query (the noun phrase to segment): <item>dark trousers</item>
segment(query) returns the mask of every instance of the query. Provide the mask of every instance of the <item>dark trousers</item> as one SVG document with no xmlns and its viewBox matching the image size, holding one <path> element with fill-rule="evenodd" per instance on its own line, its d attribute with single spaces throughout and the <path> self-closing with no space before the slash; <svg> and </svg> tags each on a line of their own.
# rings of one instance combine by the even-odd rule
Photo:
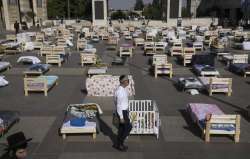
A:
<svg viewBox="0 0 250 159">
<path fill-rule="evenodd" d="M 118 133 L 117 138 L 117 145 L 119 146 L 123 145 L 125 140 L 130 133 L 130 132 L 132 128 L 132 126 L 129 119 L 129 112 L 127 110 L 123 110 L 123 113 L 124 123 L 119 123 Z"/>
</svg>

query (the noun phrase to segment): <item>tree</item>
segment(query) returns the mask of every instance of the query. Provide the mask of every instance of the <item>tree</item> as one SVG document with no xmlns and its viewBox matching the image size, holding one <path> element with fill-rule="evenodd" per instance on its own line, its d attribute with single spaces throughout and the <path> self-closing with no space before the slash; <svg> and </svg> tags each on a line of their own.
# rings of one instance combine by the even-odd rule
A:
<svg viewBox="0 0 250 159">
<path fill-rule="evenodd" d="M 134 10 L 138 10 L 136 11 L 140 10 L 143 10 L 144 6 L 143 0 L 136 0 L 135 7 L 134 5 Z"/>
<path fill-rule="evenodd" d="M 111 19 L 117 20 L 118 19 L 126 19 L 126 14 L 120 10 L 117 11 L 112 13 L 111 15 Z"/>
</svg>

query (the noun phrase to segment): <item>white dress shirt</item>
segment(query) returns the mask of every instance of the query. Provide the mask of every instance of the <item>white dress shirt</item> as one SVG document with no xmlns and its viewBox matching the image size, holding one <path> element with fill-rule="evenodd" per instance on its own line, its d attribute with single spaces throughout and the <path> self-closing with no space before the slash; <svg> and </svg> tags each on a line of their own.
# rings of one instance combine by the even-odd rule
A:
<svg viewBox="0 0 250 159">
<path fill-rule="evenodd" d="M 120 118 L 120 119 L 124 119 L 123 116 L 123 110 L 128 110 L 128 97 L 129 93 L 128 93 L 127 89 L 121 86 L 119 86 L 116 90 L 114 95 L 115 99 L 114 98 L 115 102 L 116 110 Z"/>
</svg>

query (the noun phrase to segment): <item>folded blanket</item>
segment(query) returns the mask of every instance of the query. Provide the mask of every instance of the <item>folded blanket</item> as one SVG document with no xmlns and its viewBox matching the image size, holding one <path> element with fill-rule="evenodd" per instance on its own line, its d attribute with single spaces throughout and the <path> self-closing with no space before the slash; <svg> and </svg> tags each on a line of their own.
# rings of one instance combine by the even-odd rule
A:
<svg viewBox="0 0 250 159">
<path fill-rule="evenodd" d="M 9 83 L 7 80 L 6 81 L 4 76 L 0 76 L 0 87 L 7 86 Z"/>
<path fill-rule="evenodd" d="M 18 63 L 23 62 L 32 63 L 33 64 L 37 64 L 41 62 L 40 59 L 36 58 L 38 57 L 32 56 L 22 56 L 20 57 L 19 57 L 17 61 Z"/>
<path fill-rule="evenodd" d="M 36 64 L 32 65 L 30 68 L 29 66 L 29 70 L 34 71 L 44 72 L 48 70 L 49 69 L 51 65 L 47 64 Z"/>
</svg>

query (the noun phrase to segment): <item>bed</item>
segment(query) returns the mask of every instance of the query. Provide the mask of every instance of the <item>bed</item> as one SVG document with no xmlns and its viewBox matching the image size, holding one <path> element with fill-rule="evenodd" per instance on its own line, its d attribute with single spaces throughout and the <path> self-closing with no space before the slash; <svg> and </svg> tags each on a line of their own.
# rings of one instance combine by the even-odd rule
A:
<svg viewBox="0 0 250 159">
<path fill-rule="evenodd" d="M 156 43 L 152 42 L 145 42 L 144 45 L 144 51 L 145 55 L 154 55 L 155 53 L 155 45 L 154 44 Z"/>
<path fill-rule="evenodd" d="M 240 54 L 236 55 L 237 54 L 233 55 L 233 59 L 231 64 L 229 66 L 229 70 L 236 73 L 241 74 L 243 74 L 244 78 L 245 77 L 250 74 L 250 64 L 248 64 L 248 54 Z"/>
<path fill-rule="evenodd" d="M 146 36 L 146 41 L 152 41 L 153 43 L 154 39 L 154 36 L 149 33 L 147 33 Z"/>
<path fill-rule="evenodd" d="M 157 64 L 156 63 L 154 72 L 155 78 L 157 78 L 159 74 L 165 74 L 169 75 L 170 78 L 172 78 L 173 74 L 173 68 L 171 63 L 168 63 L 164 64 Z"/>
<path fill-rule="evenodd" d="M 133 51 L 133 46 L 129 44 L 122 44 L 120 48 L 119 53 L 120 57 L 125 56 L 123 55 L 127 56 L 127 55 L 131 57 L 132 57 Z"/>
<path fill-rule="evenodd" d="M 203 136 L 204 134 L 205 140 L 206 142 L 210 142 L 210 135 L 216 134 L 217 135 L 232 135 L 234 136 L 234 140 L 236 143 L 239 142 L 240 136 L 240 115 L 232 115 L 224 114 L 220 108 L 217 105 L 213 104 L 193 103 L 189 103 L 187 106 L 187 111 L 191 116 L 193 122 L 197 124 L 202 131 Z"/>
<path fill-rule="evenodd" d="M 193 47 L 194 47 L 196 51 L 203 51 L 204 48 L 203 43 L 204 42 L 202 42 L 197 41 L 193 43 Z"/>
<path fill-rule="evenodd" d="M 173 56 L 178 55 L 182 55 L 183 53 L 183 47 L 182 43 L 174 43 L 171 49 L 170 50 L 170 55 Z"/>
<path fill-rule="evenodd" d="M 203 90 L 204 86 L 200 81 L 198 78 L 194 77 L 181 77 L 180 79 L 179 77 L 176 84 L 178 89 L 182 91 L 193 89 L 195 89 L 199 91 Z"/>
<path fill-rule="evenodd" d="M 86 79 L 86 89 L 88 93 L 88 96 L 92 96 L 107 97 L 111 97 L 114 95 L 114 91 L 117 89 L 120 84 L 119 80 L 119 76 L 105 75 L 95 75 L 91 77 Z M 128 90 L 129 94 L 129 96 L 134 96 L 135 94 L 134 81 L 132 76 L 130 74 L 129 77 L 129 86 L 125 88 Z"/>
<path fill-rule="evenodd" d="M 209 93 L 209 96 L 212 96 L 214 92 L 215 93 L 224 93 L 228 95 L 229 96 L 231 96 L 232 92 L 232 78 L 225 78 L 209 77 L 199 77 L 199 79 Z"/>
<path fill-rule="evenodd" d="M 5 76 L 0 76 L 0 87 L 4 87 L 8 85 L 9 83 L 5 78 Z"/>
<path fill-rule="evenodd" d="M 41 63 L 40 59 L 34 56 L 22 56 L 18 58 L 17 63 L 34 64 L 36 64 Z"/>
<path fill-rule="evenodd" d="M 17 123 L 20 119 L 19 115 L 20 116 L 19 112 L 15 111 L 11 111 L 1 110 L 0 113 L 0 137 L 1 137 L 16 123 Z"/>
<path fill-rule="evenodd" d="M 47 96 L 49 90 L 55 85 L 57 85 L 58 79 L 58 77 L 56 76 L 40 76 L 38 77 L 34 77 L 24 78 L 24 88 L 25 96 L 28 96 L 28 93 L 31 92 L 44 92 L 44 95 Z"/>
<path fill-rule="evenodd" d="M 166 43 L 162 42 L 155 42 L 155 44 L 154 48 L 156 53 L 164 53 L 165 51 Z"/>
<path fill-rule="evenodd" d="M 186 47 L 183 49 L 183 53 L 181 57 L 180 55 L 179 58 L 182 62 L 184 67 L 185 66 L 188 64 L 191 64 L 193 54 L 194 56 L 195 54 L 195 48 L 190 48 Z"/>
<path fill-rule="evenodd" d="M 96 137 L 96 132 L 100 131 L 99 120 L 99 116 L 103 113 L 99 105 L 95 103 L 86 103 L 82 104 L 72 104 L 67 107 L 67 110 L 64 117 L 63 123 L 60 129 L 60 133 L 62 134 L 62 138 L 66 140 L 66 135 L 71 134 L 92 134 L 93 139 L 97 138 Z"/>
<path fill-rule="evenodd" d="M 78 39 L 77 42 L 77 50 L 78 52 L 81 48 L 82 50 L 86 47 L 87 43 L 86 39 Z"/>
<path fill-rule="evenodd" d="M 53 47 L 49 46 L 43 46 L 40 51 L 40 56 L 52 54 L 53 52 Z"/>
<path fill-rule="evenodd" d="M 118 40 L 118 38 L 114 37 L 109 37 L 107 44 L 107 49 L 113 50 L 117 50 Z"/>
<path fill-rule="evenodd" d="M 60 54 L 55 55 L 51 54 L 53 55 L 46 55 L 46 64 L 57 64 L 60 68 L 61 66 L 64 61 L 64 55 L 60 55 Z"/>
<path fill-rule="evenodd" d="M 191 64 L 192 64 L 194 72 L 200 76 L 219 76 L 219 73 L 214 66 L 214 56 L 209 54 L 195 54 L 197 55 L 193 55 L 192 58 Z"/>
<path fill-rule="evenodd" d="M 11 66 L 12 65 L 8 62 L 0 61 L 0 71 L 3 71 L 10 68 Z"/>
<path fill-rule="evenodd" d="M 134 44 L 136 47 L 139 46 L 144 46 L 145 40 L 142 38 L 134 38 Z"/>
<path fill-rule="evenodd" d="M 92 53 L 80 53 L 81 59 L 81 64 L 82 68 L 85 64 L 96 64 L 97 62 L 97 55 Z"/>
<path fill-rule="evenodd" d="M 48 72 L 51 67 L 51 65 L 47 64 L 34 64 L 32 65 L 25 71 L 24 72 L 25 77 L 32 76 L 39 76 L 46 73 L 47 72 Z"/>
</svg>

